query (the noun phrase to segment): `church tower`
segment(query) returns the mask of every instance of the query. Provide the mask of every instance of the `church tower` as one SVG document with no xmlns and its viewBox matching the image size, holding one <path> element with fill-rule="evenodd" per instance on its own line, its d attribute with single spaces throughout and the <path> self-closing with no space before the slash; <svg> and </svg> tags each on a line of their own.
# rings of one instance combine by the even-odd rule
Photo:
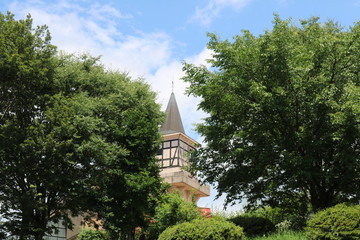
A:
<svg viewBox="0 0 360 240">
<path fill-rule="evenodd" d="M 196 149 L 200 144 L 186 135 L 184 129 L 174 94 L 172 92 L 166 109 L 166 120 L 160 129 L 160 132 L 163 138 L 158 157 L 161 168 L 160 176 L 167 182 L 171 184 L 170 191 L 179 191 L 185 200 L 190 201 L 194 198 L 196 203 L 199 198 L 209 196 L 210 194 L 210 189 L 209 185 L 201 185 L 198 179 L 182 168 L 188 165 L 188 153 L 191 151 Z"/>
</svg>

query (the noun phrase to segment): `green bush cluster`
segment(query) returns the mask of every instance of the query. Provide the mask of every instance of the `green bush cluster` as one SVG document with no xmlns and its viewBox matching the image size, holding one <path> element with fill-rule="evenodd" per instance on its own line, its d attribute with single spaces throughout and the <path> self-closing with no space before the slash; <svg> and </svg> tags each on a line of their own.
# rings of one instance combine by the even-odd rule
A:
<svg viewBox="0 0 360 240">
<path fill-rule="evenodd" d="M 80 232 L 77 239 L 80 240 L 111 240 L 106 232 L 92 229 L 85 229 Z"/>
<path fill-rule="evenodd" d="M 152 239 L 157 239 L 160 233 L 164 231 L 167 228 L 171 226 L 185 222 L 189 222 L 195 219 L 202 218 L 195 203 L 185 201 L 178 192 L 173 193 L 169 193 L 163 196 L 160 202 L 156 208 L 152 223 L 150 225 L 148 231 L 148 236 Z"/>
<path fill-rule="evenodd" d="M 311 218 L 307 223 L 307 227 L 305 228 L 307 237 L 310 239 L 315 240 L 356 240 L 360 239 L 360 205 L 353 205 L 339 204 L 335 206 L 321 211 L 320 211 L 311 217 Z"/>
<path fill-rule="evenodd" d="M 241 215 L 230 219 L 228 220 L 234 223 L 234 224 L 243 228 L 244 233 L 248 236 L 261 236 L 276 231 L 275 225 L 269 219 L 262 217 L 256 217 L 244 215 Z"/>
<path fill-rule="evenodd" d="M 290 213 L 289 209 L 285 209 L 277 207 L 264 206 L 246 213 L 246 215 L 256 217 L 262 217 L 268 219 L 275 225 L 277 230 L 281 231 L 292 230 L 302 230 L 306 224 L 307 214 L 305 210 L 300 208 L 296 209 L 295 210 L 295 206 Z"/>
<path fill-rule="evenodd" d="M 240 240 L 244 238 L 244 234 L 242 228 L 237 226 L 232 223 L 220 218 L 212 218 L 210 219 L 198 219 L 180 224 L 174 226 L 166 229 L 163 233 L 162 232 L 157 240 Z"/>
</svg>

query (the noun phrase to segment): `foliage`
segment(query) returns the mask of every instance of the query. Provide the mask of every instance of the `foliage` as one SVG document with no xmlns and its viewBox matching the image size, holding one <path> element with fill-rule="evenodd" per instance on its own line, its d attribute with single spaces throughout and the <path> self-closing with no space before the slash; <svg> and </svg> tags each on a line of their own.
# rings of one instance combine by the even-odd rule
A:
<svg viewBox="0 0 360 240">
<path fill-rule="evenodd" d="M 106 232 L 97 230 L 89 229 L 83 229 L 79 234 L 77 238 L 79 240 L 109 240 L 111 239 L 107 236 Z"/>
<path fill-rule="evenodd" d="M 287 213 L 283 211 L 283 210 L 279 208 L 265 207 L 261 207 L 247 212 L 246 215 L 260 217 L 266 218 L 270 220 L 275 225 L 285 220 L 287 220 Z"/>
<path fill-rule="evenodd" d="M 351 240 L 360 239 L 360 205 L 353 205 L 339 204 L 335 206 L 321 211 L 320 211 L 311 217 L 311 218 L 307 223 L 306 231 L 306 235 L 311 239 L 318 240 L 325 240 L 329 239 L 334 240 Z"/>
<path fill-rule="evenodd" d="M 64 55 L 60 60 L 60 66 L 57 70 L 57 76 L 62 88 L 62 94 L 74 99 L 77 109 L 85 112 L 80 120 L 84 123 L 82 136 L 90 133 L 98 133 L 94 137 L 95 143 L 90 143 L 82 150 L 90 153 L 97 154 L 96 159 L 101 159 L 92 179 L 92 187 L 97 186 L 96 191 L 90 191 L 92 201 L 86 204 L 94 208 L 90 209 L 97 213 L 99 218 L 106 220 L 103 227 L 107 230 L 113 239 L 126 235 L 132 235 L 135 227 L 146 227 L 149 222 L 146 216 L 153 215 L 156 202 L 165 189 L 159 176 L 159 168 L 155 157 L 160 139 L 158 127 L 164 117 L 155 101 L 155 94 L 149 90 L 149 86 L 140 81 L 133 81 L 125 75 L 117 72 L 106 72 L 102 65 L 97 64 L 97 59 L 85 55 L 78 58 Z M 95 121 L 86 123 L 88 120 Z"/>
<path fill-rule="evenodd" d="M 245 214 L 249 216 L 262 217 L 268 219 L 274 224 L 278 230 L 297 229 L 303 229 L 306 223 L 306 218 L 307 216 L 297 212 L 296 209 L 292 209 L 291 211 L 279 208 L 265 207 L 261 207 L 254 210 L 249 211 Z"/>
<path fill-rule="evenodd" d="M 198 172 L 204 181 L 216 185 L 219 195 L 227 193 L 227 204 L 245 198 L 250 206 L 262 205 L 287 209 L 296 209 L 300 212 L 315 211 L 343 202 L 355 202 L 360 200 L 360 69 L 360 21 L 346 31 L 332 21 L 320 23 L 317 18 L 301 21 L 299 26 L 275 16 L 273 29 L 256 37 L 246 30 L 231 42 L 227 40 L 223 41 L 214 34 L 209 34 L 210 40 L 207 47 L 213 52 L 210 70 L 204 66 L 184 65 L 185 76 L 184 80 L 189 83 L 188 93 L 202 98 L 198 108 L 209 114 L 202 124 L 197 125 L 197 131 L 204 137 L 206 144 L 192 155 L 192 170 Z"/>
<path fill-rule="evenodd" d="M 159 240 L 222 240 L 239 240 L 245 238 L 241 227 L 238 227 L 231 223 L 220 218 L 212 218 L 210 219 L 199 219 L 188 222 L 182 223 L 166 229 L 161 235 L 160 233 Z"/>
<path fill-rule="evenodd" d="M 159 235 L 161 233 L 166 229 L 171 226 L 185 222 L 189 222 L 195 219 L 200 219 L 204 218 L 200 214 L 197 206 L 192 202 L 188 202 L 183 199 L 178 192 L 173 193 L 169 193 L 165 195 L 156 207 L 155 212 L 152 223 L 150 224 L 149 233 L 152 238 L 156 239 Z"/>
<path fill-rule="evenodd" d="M 247 238 L 245 239 L 254 240 L 308 240 L 303 232 L 295 231 L 285 231 L 283 232 L 274 233 L 264 237 L 255 237 Z"/>
<path fill-rule="evenodd" d="M 283 220 L 285 221 L 279 222 L 279 223 L 275 225 L 276 229 L 278 232 L 282 232 L 287 231 L 291 229 L 291 225 L 292 225 L 291 221 L 287 220 Z"/>
<path fill-rule="evenodd" d="M 57 49 L 50 44 L 50 34 L 45 26 L 33 28 L 30 15 L 24 20 L 17 21 L 11 13 L 4 15 L 0 12 L 0 74 L 1 78 L 0 86 L 0 213 L 3 217 L 1 226 L 6 232 L 10 232 L 23 238 L 29 235 L 34 235 L 46 231 L 46 225 L 49 215 L 53 214 L 51 206 L 48 210 L 46 205 L 52 205 L 53 197 L 42 195 L 48 184 L 39 185 L 34 178 L 41 178 L 45 167 L 40 156 L 52 148 L 54 153 L 50 158 L 55 160 L 57 148 L 66 147 L 66 138 L 59 139 L 58 147 L 50 144 L 38 146 L 35 141 L 39 139 L 30 135 L 39 135 L 43 129 L 34 129 L 33 124 L 39 124 L 45 111 L 45 102 L 49 101 L 48 94 L 53 93 L 53 77 L 55 65 L 54 58 Z M 64 112 L 59 114 L 68 117 L 70 113 L 64 108 Z M 61 127 L 60 122 L 56 122 L 59 130 Z M 65 198 L 64 205 L 68 205 Z M 52 171 L 58 171 L 55 167 Z M 73 172 L 69 171 L 70 177 Z M 34 166 L 39 163 L 38 167 Z"/>
<path fill-rule="evenodd" d="M 275 232 L 276 229 L 274 223 L 272 223 L 269 219 L 262 217 L 249 216 L 245 215 L 242 215 L 229 219 L 230 222 L 232 222 L 236 225 L 242 227 L 244 232 L 246 236 L 262 236 L 272 232 Z"/>
<path fill-rule="evenodd" d="M 242 214 L 244 214 L 244 212 L 241 208 L 241 210 L 234 210 L 228 211 L 230 210 L 221 209 L 215 206 L 212 206 L 211 209 L 211 216 L 220 217 L 220 218 L 229 219 L 238 216 Z"/>
<path fill-rule="evenodd" d="M 26 20 L 15 21 L 12 14 L 0 15 L 0 105 L 0 210 L 4 223 L 1 227 L 21 240 L 33 236 L 35 240 L 42 240 L 45 233 L 50 233 L 53 226 L 47 222 L 57 223 L 61 219 L 71 228 L 70 217 L 82 211 L 92 211 L 101 219 L 106 219 L 105 226 L 114 237 L 120 234 L 130 235 L 135 227 L 146 225 L 145 215 L 153 213 L 156 201 L 163 191 L 162 181 L 158 174 L 159 170 L 155 156 L 160 139 L 158 127 L 164 117 L 155 101 L 155 93 L 151 92 L 148 85 L 139 80 L 133 81 L 126 74 L 108 71 L 98 62 L 98 58 L 85 55 L 79 57 L 63 55 L 55 56 L 57 50 L 50 43 L 50 36 L 45 26 L 32 29 L 32 21 L 29 15 Z"/>
</svg>

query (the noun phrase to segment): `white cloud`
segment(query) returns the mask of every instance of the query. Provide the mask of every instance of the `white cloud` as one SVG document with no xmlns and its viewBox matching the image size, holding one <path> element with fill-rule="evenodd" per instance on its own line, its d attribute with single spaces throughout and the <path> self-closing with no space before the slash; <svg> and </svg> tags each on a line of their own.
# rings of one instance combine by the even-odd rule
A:
<svg viewBox="0 0 360 240">
<path fill-rule="evenodd" d="M 30 1 L 20 2 L 15 1 L 10 6 L 10 11 L 20 18 L 24 18 L 29 12 L 34 20 L 34 25 L 48 25 L 52 36 L 52 43 L 62 50 L 69 53 L 80 53 L 87 52 L 95 56 L 102 55 L 102 61 L 105 65 L 117 70 L 129 72 L 134 77 L 143 76 L 149 72 L 155 70 L 168 61 L 171 55 L 171 39 L 167 34 L 160 32 L 144 33 L 136 31 L 133 35 L 125 34 L 119 29 L 119 22 L 128 20 L 133 17 L 128 14 L 124 14 L 109 5 L 90 4 L 87 8 L 67 0 L 60 0 L 53 3 L 42 1 Z"/>
<path fill-rule="evenodd" d="M 51 42 L 61 50 L 70 53 L 78 53 L 87 52 L 95 56 L 102 55 L 101 59 L 106 67 L 128 72 L 133 77 L 144 77 L 147 81 L 158 94 L 158 102 L 165 108 L 172 89 L 172 79 L 175 84 L 174 90 L 183 120 L 184 126 L 188 134 L 200 142 L 201 138 L 194 133 L 194 124 L 199 122 L 205 116 L 203 112 L 197 110 L 197 104 L 200 100 L 191 96 L 189 97 L 184 94 L 188 84 L 178 79 L 184 76 L 181 62 L 172 57 L 172 39 L 164 32 L 154 32 L 146 33 L 138 31 L 131 35 L 126 34 L 119 29 L 119 22 L 124 21 L 132 17 L 108 5 L 101 6 L 96 4 L 85 7 L 67 0 L 60 0 L 50 4 L 42 0 L 30 1 L 14 2 L 10 5 L 10 10 L 19 18 L 24 18 L 27 13 L 31 14 L 34 20 L 34 25 L 48 25 L 53 38 Z M 197 64 L 207 64 L 205 60 L 211 57 L 211 52 L 206 48 L 199 53 L 186 59 L 187 62 Z"/>
<path fill-rule="evenodd" d="M 134 77 L 143 76 L 148 73 L 157 69 L 170 60 L 171 54 L 171 41 L 170 37 L 163 33 L 151 33 L 149 34 L 142 34 L 139 36 L 125 36 L 123 41 L 118 43 L 114 46 L 101 49 L 100 50 L 103 57 L 102 59 L 104 63 L 113 68 L 127 71 Z"/>
<path fill-rule="evenodd" d="M 224 8 L 230 7 L 236 10 L 238 10 L 244 7 L 250 2 L 253 0 L 210 0 L 208 4 L 205 7 L 201 8 L 196 7 L 196 11 L 192 18 L 192 21 L 198 21 L 201 25 L 205 25 L 205 26 L 210 24 L 214 18 L 216 18 Z"/>
<path fill-rule="evenodd" d="M 208 69 L 210 66 L 210 64 L 206 61 L 212 58 L 213 52 L 212 50 L 205 48 L 198 54 L 194 55 L 190 57 L 185 60 L 186 62 L 191 63 L 197 65 L 205 65 Z"/>
<path fill-rule="evenodd" d="M 105 22 L 111 21 L 111 19 L 109 19 L 109 15 L 114 17 L 124 19 L 128 19 L 132 18 L 132 15 L 128 14 L 123 14 L 121 13 L 116 9 L 108 5 L 104 5 L 96 4 L 90 8 L 89 13 L 93 18 L 93 19 Z"/>
</svg>

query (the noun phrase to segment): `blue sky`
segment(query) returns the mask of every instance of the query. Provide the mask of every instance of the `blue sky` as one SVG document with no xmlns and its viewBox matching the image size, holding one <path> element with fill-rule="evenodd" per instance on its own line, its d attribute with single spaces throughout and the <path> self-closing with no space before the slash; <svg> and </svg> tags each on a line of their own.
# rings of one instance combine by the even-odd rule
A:
<svg viewBox="0 0 360 240">
<path fill-rule="evenodd" d="M 223 39 L 230 39 L 242 29 L 250 30 L 253 34 L 257 35 L 272 27 L 273 13 L 278 13 L 282 19 L 290 17 L 294 20 L 306 19 L 312 16 L 320 17 L 321 21 L 325 21 L 329 19 L 337 21 L 343 26 L 347 28 L 360 19 L 360 0 L 197 0 L 184 0 L 180 1 L 170 0 L 122 0 L 95 1 L 89 0 L 27 0 L 19 1 L 1 0 L 0 5 L 0 12 L 12 11 L 16 18 L 24 18 L 29 12 L 34 20 L 35 25 L 48 25 L 53 38 L 51 42 L 61 50 L 70 53 L 78 53 L 87 52 L 96 56 L 101 55 L 103 64 L 109 68 L 128 72 L 134 78 L 143 77 L 158 94 L 158 101 L 165 108 L 171 92 L 171 81 L 175 82 L 174 90 L 183 120 L 185 130 L 189 136 L 201 142 L 201 137 L 194 132 L 194 124 L 200 122 L 205 114 L 197 109 L 197 104 L 199 100 L 184 94 L 186 84 L 179 80 L 183 75 L 181 61 L 197 64 L 206 64 L 206 59 L 211 58 L 211 52 L 205 48 L 208 40 L 205 33 L 210 32 L 218 34 Z M 199 204 L 220 209 L 223 198 L 213 203 L 214 190 L 211 198 L 200 200 Z"/>
</svg>

